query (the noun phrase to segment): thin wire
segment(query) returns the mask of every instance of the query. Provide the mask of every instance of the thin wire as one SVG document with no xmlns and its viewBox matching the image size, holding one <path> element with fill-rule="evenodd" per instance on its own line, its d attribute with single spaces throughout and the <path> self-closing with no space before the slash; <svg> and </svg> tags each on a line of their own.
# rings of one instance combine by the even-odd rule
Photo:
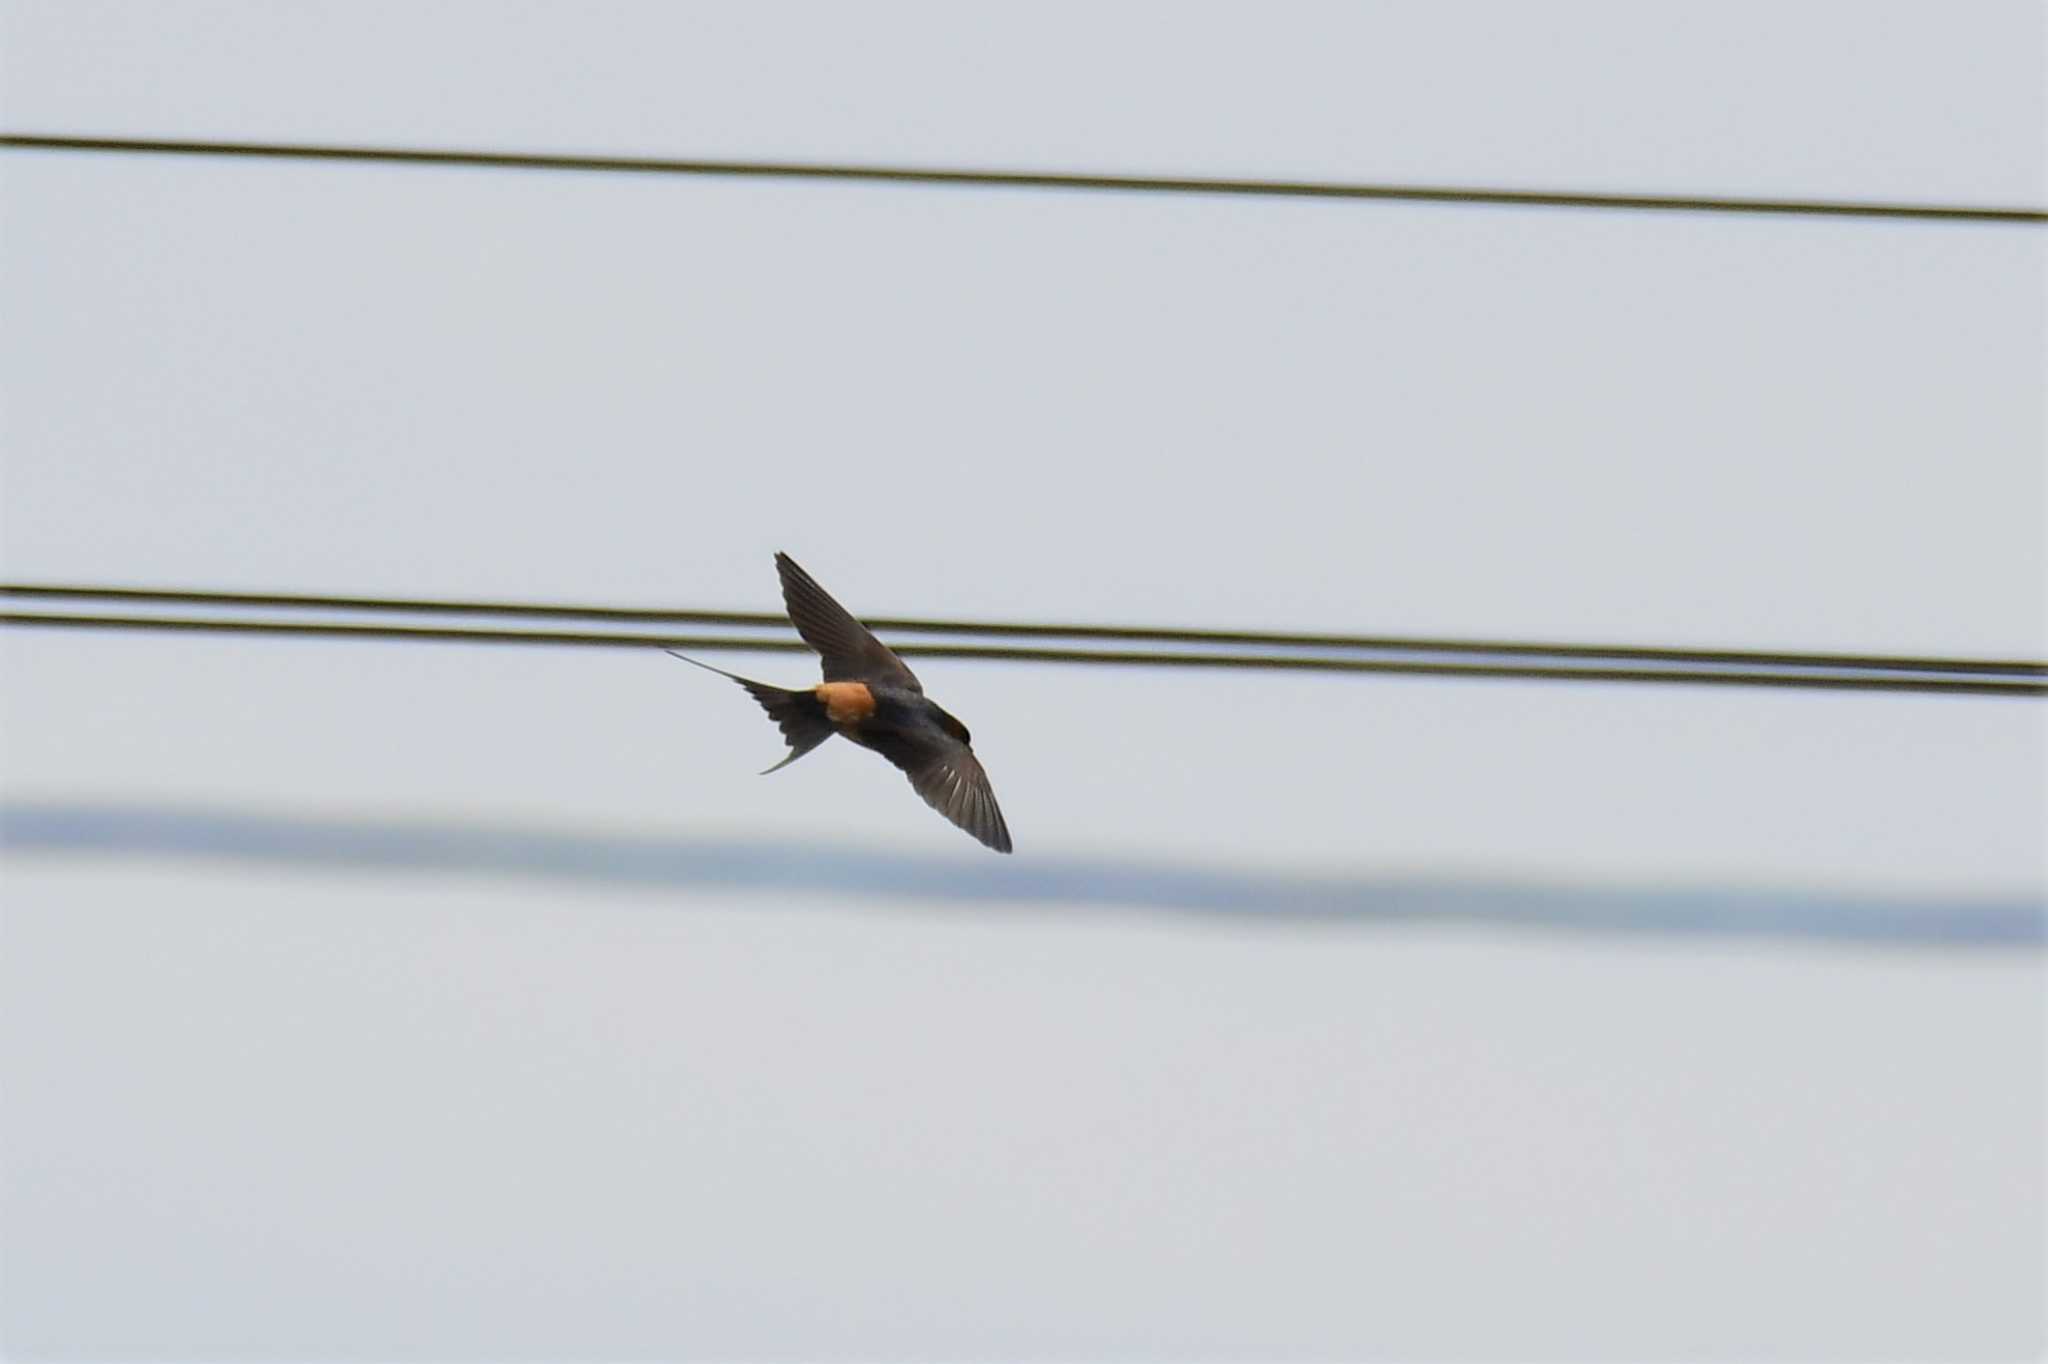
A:
<svg viewBox="0 0 2048 1364">
<path fill-rule="evenodd" d="M 1109 641 L 1516 657 L 1671 664 L 1731 665 L 1758 668 L 1826 668 L 1944 674 L 1974 673 L 2048 678 L 2048 663 L 2028 660 L 1737 650 L 1315 633 L 1264 632 L 1142 626 L 972 621 L 863 616 L 868 626 L 886 633 Z M 0 595 L 84 602 L 117 602 L 427 615 L 481 615 L 529 619 L 786 628 L 788 621 L 784 614 L 477 601 L 0 583 Z"/>
<path fill-rule="evenodd" d="M 0 133 L 0 147 L 25 150 L 338 161 L 523 170 L 679 175 L 1061 191 L 1092 191 L 1421 202 L 1526 207 L 1700 212 L 2048 225 L 2048 209 L 1847 200 L 1815 200 L 1514 190 L 1493 188 L 1230 178 L 1121 175 L 1047 171 L 1011 171 L 791 162 L 692 159 L 230 141 L 116 138 Z"/>
<path fill-rule="evenodd" d="M 990 645 L 914 644 L 896 648 L 907 657 L 1123 666 L 1365 673 L 1471 678 L 1680 684 L 1833 690 L 1883 691 L 2018 697 L 2048 695 L 2048 680 L 1790 672 L 1462 663 L 1299 655 L 1193 653 L 1140 650 L 1087 650 Z M 31 627 L 253 634 L 398 641 L 747 652 L 808 653 L 808 647 L 795 641 L 746 637 L 510 630 L 158 617 L 0 613 L 0 624 Z"/>
</svg>

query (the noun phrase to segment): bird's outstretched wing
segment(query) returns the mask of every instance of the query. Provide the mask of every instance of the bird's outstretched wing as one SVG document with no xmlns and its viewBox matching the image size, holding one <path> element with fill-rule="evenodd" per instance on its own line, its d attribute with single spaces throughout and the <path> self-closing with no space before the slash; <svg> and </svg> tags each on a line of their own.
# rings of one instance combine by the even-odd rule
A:
<svg viewBox="0 0 2048 1364">
<path fill-rule="evenodd" d="M 1012 852 L 1012 839 L 983 767 L 968 748 L 962 746 L 933 755 L 920 767 L 907 770 L 913 788 L 934 809 L 992 849 L 1005 854 Z"/>
<path fill-rule="evenodd" d="M 922 687 L 908 666 L 838 603 L 787 554 L 777 552 L 776 560 L 788 614 L 806 643 L 821 655 L 825 681 L 857 680 L 903 687 L 922 694 Z"/>
<path fill-rule="evenodd" d="M 967 744 L 947 735 L 926 734 L 879 736 L 868 744 L 907 774 L 914 789 L 936 811 L 995 851 L 1011 853 L 1012 839 L 984 768 Z"/>
</svg>

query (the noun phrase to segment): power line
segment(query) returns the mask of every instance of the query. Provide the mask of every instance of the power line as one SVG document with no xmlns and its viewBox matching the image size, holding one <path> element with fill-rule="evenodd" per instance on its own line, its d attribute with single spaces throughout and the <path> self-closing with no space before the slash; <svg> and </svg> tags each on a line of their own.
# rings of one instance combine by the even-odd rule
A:
<svg viewBox="0 0 2048 1364">
<path fill-rule="evenodd" d="M 1262 653 L 1055 647 L 958 643 L 895 645 L 905 657 L 1158 668 L 1246 669 L 1495 679 L 1674 684 L 2019 697 L 2048 695 L 2048 683 L 2031 664 L 2015 675 L 1941 674 L 1934 659 L 1926 673 L 1910 675 L 1894 671 L 1801 671 L 1753 667 L 1629 666 L 1595 663 L 1489 663 L 1433 659 L 1346 656 L 1328 652 Z M 700 652 L 809 652 L 807 646 L 787 638 L 681 633 L 499 629 L 190 617 L 0 612 L 0 624 L 21 627 L 289 636 L 339 639 L 654 650 L 672 648 Z"/>
<path fill-rule="evenodd" d="M 1688 648 L 1311 632 L 1243 631 L 1180 627 L 1023 622 L 867 616 L 864 623 L 886 633 L 1358 651 L 1530 657 L 1569 660 L 1959 674 L 1977 673 L 2048 679 L 2048 663 L 2029 660 Z M 118 603 L 410 615 L 474 615 L 545 620 L 788 628 L 787 616 L 773 613 L 518 602 L 0 583 L 0 596 L 49 599 L 91 604 Z"/>
<path fill-rule="evenodd" d="M 1874 201 L 1536 191 L 1498 188 L 1213 177 L 1140 176 L 1076 172 L 933 168 L 805 162 L 756 161 L 256 142 L 92 137 L 12 133 L 0 134 L 0 147 L 43 151 L 255 158 L 567 172 L 621 173 L 1035 190 L 1181 194 L 1675 212 L 1697 212 L 2048 225 L 2048 209 Z"/>
<path fill-rule="evenodd" d="M 1861 894 L 1722 884 L 1595 884 L 1444 875 L 1323 873 L 1159 861 L 1133 855 L 1039 856 L 990 868 L 939 852 L 919 854 L 813 838 L 725 838 L 679 829 L 663 835 L 605 833 L 529 822 L 343 817 L 169 802 L 36 800 L 17 795 L 0 801 L 0 843 L 11 851 L 231 861 L 258 867 L 415 874 L 428 869 L 684 891 L 735 884 L 807 894 L 825 890 L 875 896 L 897 905 L 926 900 L 1161 911 L 1262 923 L 1424 923 L 1679 937 L 1775 938 L 2035 951 L 2048 944 L 2048 923 L 2036 895 L 1880 891 Z"/>
</svg>

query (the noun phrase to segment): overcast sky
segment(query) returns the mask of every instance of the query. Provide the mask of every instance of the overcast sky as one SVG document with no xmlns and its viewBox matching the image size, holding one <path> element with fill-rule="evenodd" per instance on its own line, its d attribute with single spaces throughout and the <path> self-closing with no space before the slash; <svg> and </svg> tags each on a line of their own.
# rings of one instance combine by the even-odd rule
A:
<svg viewBox="0 0 2048 1364">
<path fill-rule="evenodd" d="M 7 1345 L 20 1356 L 523 1357 L 2022 1355 L 2043 1341 L 2043 1059 L 2044 719 L 2034 701 L 922 665 L 927 689 L 972 726 L 1020 849 L 1003 865 L 933 817 L 887 767 L 841 743 L 763 781 L 780 741 L 738 689 L 654 655 L 74 634 L 3 633 Z M 7 580 L 775 609 L 772 550 L 790 550 L 856 612 L 2025 657 L 2048 652 L 2044 239 L 2038 227 L 831 185 L 0 152 L 0 565 Z M 2044 21 L 2038 5 L 807 7 L 16 3 L 0 4 L 0 120 L 9 130 L 2043 206 Z M 1342 908 L 1326 924 L 1259 916 L 1309 883 Z M 1186 913 L 1207 873 L 1240 899 L 1207 918 Z M 1939 948 L 1940 924 L 2023 926 Z M 726 660 L 794 684 L 799 658 Z"/>
</svg>

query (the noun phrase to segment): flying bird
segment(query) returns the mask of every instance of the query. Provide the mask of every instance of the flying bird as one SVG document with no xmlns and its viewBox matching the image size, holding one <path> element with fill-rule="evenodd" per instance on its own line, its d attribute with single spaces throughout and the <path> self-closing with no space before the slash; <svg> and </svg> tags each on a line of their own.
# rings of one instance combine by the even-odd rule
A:
<svg viewBox="0 0 2048 1364">
<path fill-rule="evenodd" d="M 959 720 L 925 697 L 921 684 L 908 666 L 837 602 L 787 554 L 775 554 L 788 615 L 805 642 L 821 656 L 823 681 L 810 689 L 788 690 L 741 677 L 669 649 L 674 656 L 726 677 L 744 687 L 778 725 L 791 751 L 762 775 L 787 767 L 836 733 L 878 753 L 906 773 L 915 791 L 933 808 L 994 851 L 1011 853 L 1011 837 L 984 769 L 972 751 L 970 733 Z"/>
</svg>

